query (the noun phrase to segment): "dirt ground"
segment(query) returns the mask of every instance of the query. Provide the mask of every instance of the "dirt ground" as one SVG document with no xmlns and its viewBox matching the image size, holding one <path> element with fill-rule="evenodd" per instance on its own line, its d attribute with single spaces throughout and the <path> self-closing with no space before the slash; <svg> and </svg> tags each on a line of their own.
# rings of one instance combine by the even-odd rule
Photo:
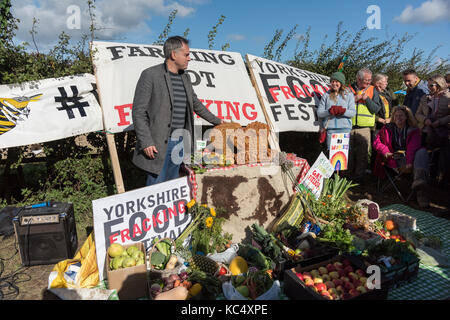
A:
<svg viewBox="0 0 450 320">
<path fill-rule="evenodd" d="M 16 247 L 15 237 L 11 236 L 6 238 L 1 239 L 0 254 L 1 261 L 0 270 L 0 300 L 50 300 L 57 299 L 55 296 L 46 290 L 48 283 L 48 277 L 54 265 L 45 265 L 26 267 L 21 267 L 20 257 Z M 364 185 L 355 187 L 349 190 L 348 196 L 351 201 L 355 201 L 365 198 L 370 199 L 378 203 L 381 208 L 392 204 L 403 203 L 392 188 L 387 190 L 382 194 L 377 193 L 377 181 L 375 177 L 368 175 Z M 406 205 L 418 210 L 426 211 L 433 215 L 443 218 L 450 219 L 449 206 L 450 196 L 449 187 L 430 186 L 429 190 L 430 202 L 430 207 L 426 209 L 419 208 L 414 195 Z M 79 247 L 83 244 L 88 234 L 86 230 L 77 230 Z M 402 191 L 407 195 L 409 187 L 408 181 L 401 181 L 399 184 Z"/>
</svg>

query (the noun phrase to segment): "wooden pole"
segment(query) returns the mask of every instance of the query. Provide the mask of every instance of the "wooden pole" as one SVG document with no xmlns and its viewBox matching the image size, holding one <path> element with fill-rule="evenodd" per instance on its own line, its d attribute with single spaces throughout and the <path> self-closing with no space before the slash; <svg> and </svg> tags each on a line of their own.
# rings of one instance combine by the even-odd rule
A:
<svg viewBox="0 0 450 320">
<path fill-rule="evenodd" d="M 120 165 L 115 142 L 114 138 L 114 134 L 106 132 L 106 136 L 107 143 L 112 166 L 114 179 L 118 194 L 126 192 L 125 191 Z M 98 83 L 97 73 L 97 69 L 94 63 L 94 60 L 91 53 L 91 60 L 94 67 L 94 73 L 97 85 L 98 94 L 99 102 L 102 112 L 103 127 L 104 127 L 106 131 L 105 118 L 101 97 L 100 90 Z M 92 42 L 90 42 L 90 51 L 92 54 Z"/>
<path fill-rule="evenodd" d="M 266 110 L 264 101 L 260 91 L 257 85 L 256 79 L 251 66 L 248 55 L 245 56 L 245 57 L 248 69 L 250 70 L 250 77 L 252 84 L 255 89 L 256 93 L 267 123 L 270 129 L 269 140 L 270 145 L 271 149 L 275 149 L 279 152 L 281 152 L 279 145 L 279 142 L 275 134 L 274 126 L 273 125 L 268 115 Z"/>
</svg>

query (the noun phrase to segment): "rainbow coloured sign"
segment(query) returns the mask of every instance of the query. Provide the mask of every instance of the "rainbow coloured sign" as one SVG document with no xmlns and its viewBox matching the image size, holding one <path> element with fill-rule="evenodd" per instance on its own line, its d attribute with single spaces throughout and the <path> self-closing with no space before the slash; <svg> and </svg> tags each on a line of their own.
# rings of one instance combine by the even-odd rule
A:
<svg viewBox="0 0 450 320">
<path fill-rule="evenodd" d="M 348 155 L 350 135 L 349 133 L 334 133 L 331 138 L 329 159 L 333 166 L 335 171 L 347 170 L 348 166 Z"/>
</svg>

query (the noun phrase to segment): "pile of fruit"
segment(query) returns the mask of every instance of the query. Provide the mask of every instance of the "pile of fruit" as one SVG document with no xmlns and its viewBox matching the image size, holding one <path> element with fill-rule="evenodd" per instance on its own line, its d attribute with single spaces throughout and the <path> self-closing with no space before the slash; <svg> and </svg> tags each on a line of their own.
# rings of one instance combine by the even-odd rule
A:
<svg viewBox="0 0 450 320">
<path fill-rule="evenodd" d="M 134 246 L 130 246 L 126 249 L 121 245 L 116 243 L 112 243 L 108 249 L 107 252 L 110 258 L 109 266 L 110 270 L 115 270 L 123 268 L 131 267 L 139 265 L 143 265 L 145 262 L 145 256 L 144 252 L 140 251 L 138 247 Z"/>
<path fill-rule="evenodd" d="M 345 300 L 353 298 L 370 290 L 367 285 L 367 280 L 366 273 L 361 269 L 356 269 L 353 267 L 348 259 L 343 259 L 342 262 L 337 261 L 318 268 L 303 272 L 296 272 L 297 277 L 304 282 L 305 286 L 318 293 L 326 299 L 333 300 Z"/>
</svg>

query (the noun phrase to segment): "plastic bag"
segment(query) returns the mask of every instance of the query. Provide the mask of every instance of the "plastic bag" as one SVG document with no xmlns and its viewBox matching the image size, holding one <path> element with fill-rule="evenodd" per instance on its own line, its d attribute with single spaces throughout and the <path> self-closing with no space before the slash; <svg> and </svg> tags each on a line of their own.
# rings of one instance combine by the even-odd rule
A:
<svg viewBox="0 0 450 320">
<path fill-rule="evenodd" d="M 277 279 L 273 283 L 272 287 L 267 291 L 261 295 L 256 298 L 255 300 L 280 300 L 280 296 L 281 290 L 280 283 Z M 222 283 L 222 287 L 223 293 L 226 299 L 229 300 L 248 300 L 248 299 L 241 295 L 234 287 L 231 283 L 230 281 Z"/>
<path fill-rule="evenodd" d="M 99 281 L 99 273 L 97 264 L 95 244 L 91 233 L 73 259 L 68 259 L 58 262 L 54 267 L 49 276 L 48 284 L 48 288 L 92 288 L 98 285 Z"/>
<path fill-rule="evenodd" d="M 213 254 L 209 254 L 207 257 L 217 262 L 229 265 L 233 259 L 237 256 L 237 253 L 239 249 L 239 245 L 237 244 L 232 244 L 229 248 L 222 252 Z"/>
</svg>

